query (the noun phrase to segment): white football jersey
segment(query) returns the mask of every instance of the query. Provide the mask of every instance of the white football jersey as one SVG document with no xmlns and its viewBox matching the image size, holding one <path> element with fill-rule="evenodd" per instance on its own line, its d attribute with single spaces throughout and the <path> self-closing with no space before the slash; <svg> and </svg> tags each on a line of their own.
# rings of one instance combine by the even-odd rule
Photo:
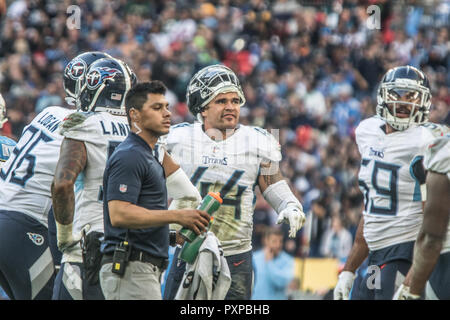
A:
<svg viewBox="0 0 450 320">
<path fill-rule="evenodd" d="M 439 173 L 445 174 L 450 182 L 450 132 L 440 137 L 439 137 L 432 141 L 428 146 L 425 153 L 424 160 L 424 165 L 426 169 Z M 450 223 L 448 226 L 446 240 L 443 245 L 441 253 L 450 252 Z"/>
<path fill-rule="evenodd" d="M 103 232 L 104 228 L 103 221 L 103 175 L 107 160 L 114 150 L 116 146 L 124 140 L 128 135 L 130 128 L 126 116 L 115 116 L 105 112 L 90 112 L 86 113 L 78 112 L 71 115 L 61 126 L 61 133 L 64 137 L 84 142 L 86 147 L 87 157 L 86 166 L 83 171 L 79 174 L 75 184 L 75 189 L 76 203 L 74 216 L 73 229 L 74 233 L 79 232 L 86 224 L 90 224 L 90 232 L 93 231 Z"/>
<path fill-rule="evenodd" d="M 419 126 L 412 126 L 405 130 L 386 134 L 383 127 L 386 122 L 375 116 L 361 122 L 355 132 L 357 145 L 362 158 L 359 174 L 359 186 L 364 196 L 364 236 L 370 250 L 378 250 L 392 245 L 416 240 L 423 219 L 422 210 L 422 198 L 420 184 L 413 171 L 413 165 L 422 160 L 427 146 L 434 137 L 445 128 L 431 123 Z M 436 130 L 430 130 L 430 126 L 434 126 Z"/>
<path fill-rule="evenodd" d="M 63 138 L 58 131 L 58 126 L 68 115 L 75 111 L 61 107 L 53 106 L 45 109 L 34 118 L 30 124 L 25 127 L 20 138 L 9 159 L 3 166 L 0 173 L 0 208 L 6 210 L 19 211 L 32 217 L 47 227 L 47 217 L 52 204 L 51 191 L 51 185 L 58 160 L 60 150 L 60 146 Z"/>
<path fill-rule="evenodd" d="M 203 197 L 210 191 L 220 192 L 223 199 L 223 205 L 213 214 L 214 220 L 211 229 L 222 244 L 225 256 L 233 255 L 251 250 L 251 241 L 253 226 L 253 214 L 256 197 L 254 191 L 259 173 L 268 174 L 260 168 L 261 162 L 279 162 L 281 158 L 280 147 L 275 137 L 262 128 L 240 125 L 233 135 L 222 141 L 214 141 L 203 131 L 201 123 L 197 122 L 193 124 L 183 123 L 173 126 L 168 135 L 161 139 L 174 160 L 179 163 L 182 168 Z"/>
</svg>

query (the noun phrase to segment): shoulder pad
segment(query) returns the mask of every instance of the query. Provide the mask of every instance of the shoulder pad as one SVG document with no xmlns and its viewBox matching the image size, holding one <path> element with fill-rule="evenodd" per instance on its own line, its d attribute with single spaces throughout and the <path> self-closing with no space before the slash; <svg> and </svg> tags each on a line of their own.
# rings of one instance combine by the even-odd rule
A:
<svg viewBox="0 0 450 320">
<path fill-rule="evenodd" d="M 265 129 L 259 127 L 253 126 L 251 128 L 264 135 L 268 137 L 270 137 L 270 136 L 269 132 Z"/>
<path fill-rule="evenodd" d="M 434 139 L 427 147 L 424 157 L 424 165 L 427 170 L 430 170 L 444 174 L 450 173 L 450 132 L 447 132 L 446 134 L 440 137 Z"/>
<path fill-rule="evenodd" d="M 193 124 L 186 122 L 182 122 L 184 123 L 181 123 L 171 126 L 171 129 L 175 129 L 189 126 L 192 126 Z"/>
<path fill-rule="evenodd" d="M 277 162 L 281 161 L 281 147 L 276 137 L 265 129 L 259 127 L 253 126 L 248 126 L 250 133 L 256 134 L 254 141 L 257 149 L 258 155 L 264 159 L 270 161 Z"/>
<path fill-rule="evenodd" d="M 434 138 L 438 138 L 443 136 L 449 132 L 450 132 L 450 128 L 447 126 L 442 124 L 438 124 L 429 122 L 420 125 L 421 127 L 426 129 Z"/>
<path fill-rule="evenodd" d="M 177 124 L 173 126 L 171 126 L 170 131 L 165 137 L 160 140 L 166 144 L 164 145 L 169 145 L 179 143 L 183 138 L 190 137 L 192 131 L 190 131 L 194 128 L 194 124 L 183 122 L 184 123 Z"/>
</svg>

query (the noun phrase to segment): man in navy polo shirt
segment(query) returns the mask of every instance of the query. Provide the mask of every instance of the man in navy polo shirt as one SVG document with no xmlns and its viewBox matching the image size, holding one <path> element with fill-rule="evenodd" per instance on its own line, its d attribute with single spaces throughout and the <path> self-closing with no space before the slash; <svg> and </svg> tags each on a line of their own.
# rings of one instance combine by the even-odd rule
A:
<svg viewBox="0 0 450 320">
<path fill-rule="evenodd" d="M 161 274 L 167 266 L 169 239 L 169 223 L 178 223 L 193 230 L 198 234 L 204 231 L 209 221 L 209 216 L 206 212 L 198 210 L 167 210 L 167 194 L 165 173 L 162 165 L 154 155 L 155 145 L 160 136 L 168 133 L 170 126 L 170 113 L 165 95 L 166 88 L 160 80 L 135 85 L 128 93 L 126 99 L 126 109 L 131 131 L 127 138 L 116 149 L 109 159 L 105 169 L 103 184 L 104 192 L 104 226 L 105 236 L 102 246 L 103 258 L 100 273 L 100 282 L 105 299 L 161 299 Z"/>
</svg>

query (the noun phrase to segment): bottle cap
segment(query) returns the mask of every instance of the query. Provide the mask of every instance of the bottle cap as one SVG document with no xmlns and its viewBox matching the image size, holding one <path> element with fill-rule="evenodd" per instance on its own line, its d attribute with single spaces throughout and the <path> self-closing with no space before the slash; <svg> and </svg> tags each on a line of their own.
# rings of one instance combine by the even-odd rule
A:
<svg viewBox="0 0 450 320">
<path fill-rule="evenodd" d="M 208 192 L 208 196 L 209 195 L 217 200 L 221 205 L 223 202 L 223 201 L 221 197 L 219 192 Z"/>
</svg>

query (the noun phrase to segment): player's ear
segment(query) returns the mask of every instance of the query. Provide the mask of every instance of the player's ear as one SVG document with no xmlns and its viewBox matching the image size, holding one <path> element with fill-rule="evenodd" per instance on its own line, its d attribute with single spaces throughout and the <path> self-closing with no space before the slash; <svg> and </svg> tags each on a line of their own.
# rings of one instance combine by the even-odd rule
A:
<svg viewBox="0 0 450 320">
<path fill-rule="evenodd" d="M 205 107 L 201 113 L 200 111 L 200 115 L 204 118 L 206 117 L 207 111 L 209 109 L 207 106 L 206 109 Z"/>
<path fill-rule="evenodd" d="M 134 108 L 131 108 L 129 112 L 130 112 L 130 116 L 131 120 L 135 122 L 139 122 L 140 117 L 138 113 L 138 110 Z"/>
</svg>

